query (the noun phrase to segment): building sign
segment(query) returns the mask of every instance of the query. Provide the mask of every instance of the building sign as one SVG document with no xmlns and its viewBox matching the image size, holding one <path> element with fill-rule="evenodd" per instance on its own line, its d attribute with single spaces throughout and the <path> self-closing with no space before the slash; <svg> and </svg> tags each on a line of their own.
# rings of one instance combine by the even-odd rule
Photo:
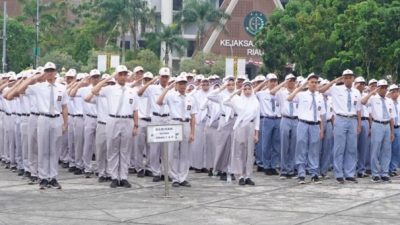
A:
<svg viewBox="0 0 400 225">
<path fill-rule="evenodd" d="M 253 56 L 257 56 L 261 57 L 264 53 L 262 50 L 258 49 L 257 49 L 252 40 L 233 40 L 223 39 L 221 40 L 220 41 L 220 45 L 221 47 L 238 48 L 246 48 L 246 55 L 250 57 Z"/>
<path fill-rule="evenodd" d="M 182 124 L 170 124 L 166 125 L 151 125 L 147 126 L 147 142 L 150 143 L 168 142 L 181 141 L 183 140 L 183 128 Z"/>
<path fill-rule="evenodd" d="M 245 31 L 250 35 L 254 37 L 260 31 L 266 26 L 267 20 L 266 16 L 262 12 L 256 11 L 252 11 L 245 17 L 244 22 Z"/>
</svg>

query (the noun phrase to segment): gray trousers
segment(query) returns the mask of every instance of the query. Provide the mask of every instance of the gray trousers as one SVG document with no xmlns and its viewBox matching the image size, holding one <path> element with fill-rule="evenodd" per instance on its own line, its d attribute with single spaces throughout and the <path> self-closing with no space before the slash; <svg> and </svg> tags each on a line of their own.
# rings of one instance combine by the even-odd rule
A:
<svg viewBox="0 0 400 225">
<path fill-rule="evenodd" d="M 219 121 L 219 123 L 223 125 L 224 126 L 220 126 L 215 138 L 216 138 L 215 149 L 214 167 L 213 167 L 215 171 L 226 172 L 230 172 L 229 170 L 231 158 L 231 153 L 233 141 L 233 126 L 235 122 L 235 119 L 231 119 L 226 122 L 225 121 L 225 117 L 221 117 Z"/>
<path fill-rule="evenodd" d="M 73 123 L 74 125 L 74 119 L 72 116 L 68 116 L 68 130 L 67 134 L 68 138 L 68 157 L 69 167 L 75 167 L 75 152 L 74 135 L 74 128 Z"/>
<path fill-rule="evenodd" d="M 74 117 L 73 127 L 74 131 L 74 136 L 75 162 L 75 166 L 80 169 L 82 169 L 84 168 L 83 161 L 83 157 L 84 137 L 84 121 L 83 117 Z"/>
<path fill-rule="evenodd" d="M 15 159 L 17 167 L 17 169 L 21 170 L 22 169 L 24 168 L 23 163 L 22 151 L 21 134 L 21 129 L 20 124 L 21 126 L 21 120 L 20 116 L 14 116 L 14 120 L 15 122 L 14 126 L 15 140 Z"/>
<path fill-rule="evenodd" d="M 190 146 L 190 148 L 191 166 L 197 169 L 207 168 L 206 167 L 206 162 L 209 157 L 206 151 L 206 143 L 205 126 L 206 122 L 203 122 L 196 124 L 195 129 L 196 138 Z"/>
<path fill-rule="evenodd" d="M 4 144 L 5 146 L 4 137 L 4 130 L 5 124 L 3 119 L 5 116 L 6 115 L 2 112 L 0 112 L 0 146 L 1 144 L 0 149 L 0 158 L 1 160 L 5 160 L 5 153 L 4 149 L 5 151 Z"/>
<path fill-rule="evenodd" d="M 139 119 L 139 124 L 138 133 L 134 138 L 133 146 L 133 150 L 131 160 L 131 167 L 135 168 L 138 171 L 144 170 L 147 165 L 147 160 L 149 156 L 148 152 L 149 150 L 149 144 L 147 144 L 146 133 L 147 127 L 150 123 L 150 122 Z"/>
<path fill-rule="evenodd" d="M 21 132 L 21 144 L 22 154 L 23 168 L 24 170 L 29 172 L 30 170 L 29 166 L 28 149 L 28 125 L 29 117 L 23 116 L 21 118 L 20 128 Z"/>
<path fill-rule="evenodd" d="M 96 152 L 97 172 L 99 173 L 99 177 L 103 176 L 104 177 L 108 177 L 109 175 L 107 172 L 107 138 L 106 125 L 98 123 L 96 129 L 96 139 L 95 137 Z"/>
<path fill-rule="evenodd" d="M 148 159 L 149 167 L 150 171 L 152 172 L 154 176 L 160 176 L 161 174 L 161 166 L 160 162 L 161 158 L 161 154 L 162 144 L 160 143 L 150 143 L 149 146 L 149 155 Z M 155 125 L 168 124 L 169 122 L 169 117 L 164 117 L 154 116 L 153 115 L 151 124 Z"/>
<path fill-rule="evenodd" d="M 132 134 L 133 128 L 133 119 L 128 119 L 112 118 L 110 117 L 107 122 L 106 128 L 107 136 L 107 169 L 112 179 L 116 179 L 121 180 L 127 179 L 128 175 L 128 170 L 129 162 L 131 151 L 133 138 Z"/>
<path fill-rule="evenodd" d="M 84 139 L 83 158 L 82 156 L 85 173 L 86 172 L 92 172 L 92 157 L 95 150 L 95 140 L 96 134 L 97 118 L 87 117 L 85 117 L 84 135 Z"/>
<path fill-rule="evenodd" d="M 6 158 L 7 162 L 10 162 L 10 166 L 16 166 L 15 153 L 15 131 L 14 120 L 12 116 L 6 116 L 5 121 L 5 134 L 4 132 L 5 146 Z"/>
<path fill-rule="evenodd" d="M 255 143 L 254 142 L 254 122 L 250 122 L 250 123 L 243 127 L 237 127 L 234 131 L 234 138 L 232 152 L 232 156 L 231 167 L 232 173 L 242 176 L 245 178 L 250 178 L 253 172 L 254 154 Z"/>
<path fill-rule="evenodd" d="M 28 121 L 28 151 L 29 171 L 31 172 L 31 176 L 37 177 L 38 175 L 38 149 L 37 130 L 37 126 L 38 116 L 34 115 L 31 114 Z"/>
<path fill-rule="evenodd" d="M 60 117 L 56 118 L 52 118 L 41 116 L 39 116 L 38 121 L 37 127 L 38 147 L 38 170 L 40 179 L 52 179 L 57 177 L 58 173 L 58 162 L 59 150 L 61 146 L 62 128 L 62 120 Z"/>
<path fill-rule="evenodd" d="M 220 132 L 216 129 L 218 129 L 218 119 L 211 124 L 211 126 L 206 126 L 205 131 L 205 141 L 206 139 L 205 146 L 205 168 L 213 168 L 215 160 L 215 155 L 216 149 L 215 151 L 216 146 L 219 141 L 218 137 Z"/>
<path fill-rule="evenodd" d="M 66 163 L 69 161 L 68 150 L 68 133 L 66 132 L 62 135 L 61 148 L 59 159 L 63 162 Z"/>
<path fill-rule="evenodd" d="M 183 141 L 179 142 L 170 142 L 168 145 L 169 170 L 169 175 L 172 179 L 173 182 L 178 182 L 180 183 L 186 180 L 189 172 L 190 162 L 190 154 L 189 149 L 190 145 L 189 142 L 190 126 L 190 122 L 185 122 L 187 123 L 183 123 Z"/>
</svg>

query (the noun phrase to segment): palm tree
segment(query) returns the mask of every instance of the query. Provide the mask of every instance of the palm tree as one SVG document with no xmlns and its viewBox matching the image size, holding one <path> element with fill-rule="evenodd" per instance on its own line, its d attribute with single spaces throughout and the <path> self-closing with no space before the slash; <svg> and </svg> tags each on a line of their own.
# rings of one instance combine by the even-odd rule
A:
<svg viewBox="0 0 400 225">
<path fill-rule="evenodd" d="M 176 14 L 175 19 L 179 21 L 179 25 L 189 25 L 194 24 L 197 28 L 196 40 L 197 44 L 197 49 L 199 49 L 203 46 L 204 36 L 206 32 L 207 24 L 214 28 L 218 26 L 224 26 L 221 19 L 228 19 L 229 15 L 219 9 L 215 9 L 215 3 L 211 0 L 185 0 L 182 11 Z"/>
<path fill-rule="evenodd" d="M 165 24 L 160 24 L 160 28 L 161 28 L 159 32 L 149 33 L 145 34 L 147 40 L 157 44 L 160 45 L 161 43 L 165 43 L 165 46 L 163 60 L 166 66 L 167 65 L 168 65 L 169 60 L 169 56 L 174 50 L 180 53 L 183 51 L 183 46 L 184 48 L 187 44 L 186 40 L 182 37 L 181 32 L 178 25 L 176 24 L 172 24 L 168 26 L 163 25 Z"/>
</svg>

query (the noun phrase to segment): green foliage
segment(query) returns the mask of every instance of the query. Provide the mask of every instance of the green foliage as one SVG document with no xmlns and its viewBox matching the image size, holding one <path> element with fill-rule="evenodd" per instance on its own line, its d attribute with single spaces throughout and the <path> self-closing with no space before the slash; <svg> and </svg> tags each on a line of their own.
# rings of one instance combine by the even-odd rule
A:
<svg viewBox="0 0 400 225">
<path fill-rule="evenodd" d="M 327 0 L 316 1 L 312 0 L 291 0 L 286 6 L 285 10 L 277 10 L 270 16 L 268 25 L 257 37 L 256 45 L 266 52 L 263 59 L 267 70 L 283 73 L 285 62 L 296 63 L 296 73 L 303 75 L 313 72 L 332 78 L 340 74 L 342 70 L 348 68 L 352 69 L 358 74 L 367 78 L 378 77 L 388 74 L 398 76 L 400 71 L 399 66 L 400 15 L 400 2 L 396 1 L 353 0 L 349 1 Z"/>
<path fill-rule="evenodd" d="M 141 50 L 136 53 L 138 54 L 134 54 L 135 57 L 131 60 L 126 62 L 125 65 L 132 71 L 134 67 L 138 66 L 142 66 L 145 70 L 145 71 L 149 71 L 153 73 L 153 74 L 157 74 L 160 67 L 161 67 L 161 63 L 159 58 L 155 53 L 150 50 L 144 49 L 146 50 Z"/>
<path fill-rule="evenodd" d="M 45 63 L 50 61 L 56 64 L 58 71 L 61 71 L 62 66 L 63 67 L 67 69 L 74 68 L 78 70 L 80 70 L 81 64 L 73 59 L 72 56 L 64 52 L 62 52 L 58 50 L 54 50 L 49 52 L 38 60 L 40 65 L 44 65 Z"/>
<path fill-rule="evenodd" d="M 18 72 L 26 68 L 31 66 L 33 61 L 33 49 L 35 36 L 35 32 L 33 28 L 29 27 L 18 21 L 13 19 L 8 19 L 7 22 L 7 46 L 6 44 L 7 57 L 6 59 L 7 67 L 6 67 L 8 71 L 14 71 Z M 4 48 L 1 41 L 0 40 L 0 49 Z M 3 24 L 3 19 L 1 19 L 0 23 Z"/>
<path fill-rule="evenodd" d="M 197 74 L 202 74 L 207 75 L 216 74 L 221 76 L 224 75 L 225 67 L 225 58 L 211 53 L 206 54 L 202 52 L 198 52 L 192 59 L 186 59 L 182 61 L 180 67 L 180 71 L 191 72 L 196 69 Z M 209 65 L 205 64 L 206 60 L 212 61 L 215 62 L 211 65 Z"/>
</svg>

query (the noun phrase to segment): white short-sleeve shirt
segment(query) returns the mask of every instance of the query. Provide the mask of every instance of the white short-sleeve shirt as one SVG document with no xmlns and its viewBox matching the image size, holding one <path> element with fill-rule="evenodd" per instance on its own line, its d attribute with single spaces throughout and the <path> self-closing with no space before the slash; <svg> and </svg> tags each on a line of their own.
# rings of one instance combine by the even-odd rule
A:
<svg viewBox="0 0 400 225">
<path fill-rule="evenodd" d="M 109 114 L 114 115 L 122 116 L 133 115 L 133 111 L 137 111 L 138 97 L 136 92 L 131 88 L 127 86 L 122 86 L 117 84 L 112 86 L 107 86 L 102 89 L 101 90 L 99 94 L 101 97 L 105 97 L 107 99 L 107 103 L 109 110 Z M 125 88 L 125 90 L 124 94 L 122 98 L 122 104 L 119 112 L 117 112 L 121 99 L 122 94 L 123 92 L 123 88 Z"/>
<path fill-rule="evenodd" d="M 301 92 L 297 94 L 293 100 L 297 104 L 298 108 L 297 107 L 298 118 L 301 120 L 309 121 L 310 122 L 314 122 L 321 121 L 321 115 L 325 114 L 324 100 L 322 95 L 318 92 L 315 92 L 316 112 L 316 117 L 317 121 L 314 121 L 314 120 L 313 97 L 311 92 L 307 90 L 308 91 Z"/>
</svg>

